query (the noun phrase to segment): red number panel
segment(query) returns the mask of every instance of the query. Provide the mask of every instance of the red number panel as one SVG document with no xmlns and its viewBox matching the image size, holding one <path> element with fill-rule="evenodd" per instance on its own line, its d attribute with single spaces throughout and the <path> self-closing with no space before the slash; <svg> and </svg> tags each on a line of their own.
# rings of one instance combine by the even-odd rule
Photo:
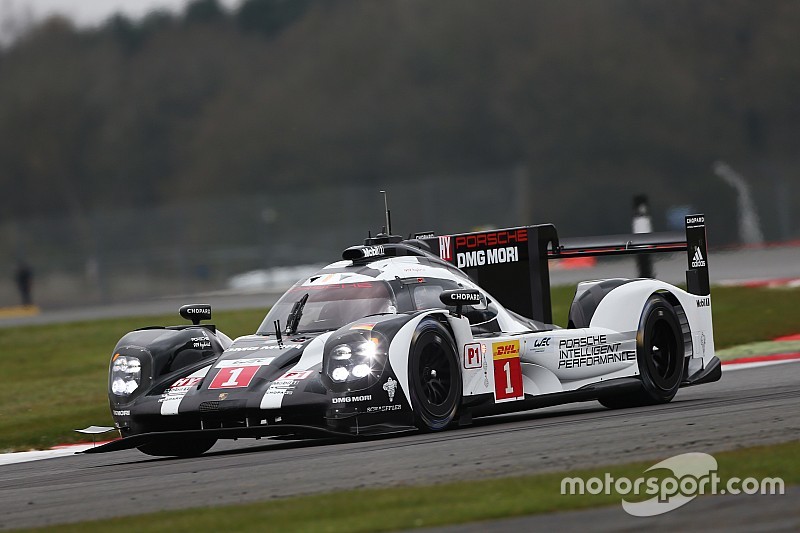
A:
<svg viewBox="0 0 800 533">
<path fill-rule="evenodd" d="M 242 388 L 248 386 L 260 366 L 244 366 L 240 367 L 235 367 L 221 368 L 209 386 L 210 389 Z"/>
<path fill-rule="evenodd" d="M 519 399 L 523 399 L 524 397 L 520 357 L 520 345 L 518 340 L 509 341 L 493 343 L 493 361 L 495 388 L 495 401 L 500 402 Z"/>
</svg>

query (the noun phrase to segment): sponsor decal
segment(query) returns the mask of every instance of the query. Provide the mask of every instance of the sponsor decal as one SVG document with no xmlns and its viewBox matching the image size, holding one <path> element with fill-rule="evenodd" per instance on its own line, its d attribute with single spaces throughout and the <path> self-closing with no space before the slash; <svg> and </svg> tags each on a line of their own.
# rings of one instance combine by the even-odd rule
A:
<svg viewBox="0 0 800 533">
<path fill-rule="evenodd" d="M 403 406 L 400 404 L 396 404 L 392 405 L 372 406 L 367 407 L 366 411 L 367 413 L 378 412 L 385 412 L 401 410 Z"/>
<path fill-rule="evenodd" d="M 169 400 L 181 399 L 193 387 L 202 381 L 203 376 L 191 376 L 178 379 L 167 389 L 162 393 L 161 397 L 158 401 L 162 403 Z"/>
<path fill-rule="evenodd" d="M 190 342 L 192 343 L 192 347 L 198 349 L 211 348 L 210 338 L 205 335 L 201 337 L 194 337 L 190 338 Z"/>
<path fill-rule="evenodd" d="M 465 248 L 470 249 L 495 247 L 499 246 L 514 245 L 527 242 L 528 238 L 527 229 L 523 228 L 499 231 L 456 236 L 455 248 L 458 250 Z"/>
<path fill-rule="evenodd" d="M 483 361 L 482 366 L 484 374 L 484 386 L 487 390 L 489 388 L 488 367 L 487 358 L 483 356 Z M 481 352 L 485 355 L 487 350 L 485 345 L 481 344 Z"/>
<path fill-rule="evenodd" d="M 374 257 L 383 256 L 385 252 L 383 245 L 379 245 L 375 246 L 367 247 L 362 248 L 363 256 L 365 258 L 369 258 Z"/>
<path fill-rule="evenodd" d="M 621 350 L 621 342 L 609 343 L 606 335 L 593 335 L 585 337 L 572 339 L 559 339 L 559 356 L 558 369 L 568 369 L 615 363 L 636 361 L 636 352 L 632 350 Z"/>
<path fill-rule="evenodd" d="M 710 307 L 711 303 L 710 301 L 710 297 L 701 297 L 703 298 L 699 298 L 696 300 L 696 304 L 698 308 L 705 307 Z"/>
<path fill-rule="evenodd" d="M 302 380 L 307 378 L 315 372 L 311 370 L 298 371 L 300 370 L 291 370 L 282 375 L 278 380 Z"/>
<path fill-rule="evenodd" d="M 538 338 L 533 340 L 533 352 L 537 353 L 541 353 L 551 346 L 551 337 L 546 337 L 542 338 Z"/>
<path fill-rule="evenodd" d="M 450 299 L 458 301 L 463 301 L 469 303 L 480 303 L 482 299 L 480 293 L 471 293 L 459 292 L 455 292 L 450 294 Z"/>
<path fill-rule="evenodd" d="M 702 353 L 704 357 L 706 353 L 706 343 L 707 341 L 704 332 L 701 332 L 700 343 L 701 343 Z"/>
<path fill-rule="evenodd" d="M 218 394 L 218 398 L 219 400 L 223 400 L 227 399 L 227 398 L 229 394 L 225 392 Z"/>
<path fill-rule="evenodd" d="M 515 340 L 511 341 L 507 341 L 498 343 L 493 343 L 492 347 L 493 349 L 493 355 L 495 359 L 502 358 L 518 357 L 520 345 L 519 340 Z"/>
<path fill-rule="evenodd" d="M 435 237 L 435 232 L 431 231 L 426 232 L 414 233 L 414 239 L 430 239 Z"/>
<path fill-rule="evenodd" d="M 131 415 L 131 411 L 129 410 L 112 410 L 112 414 L 115 416 L 129 416 Z"/>
<path fill-rule="evenodd" d="M 290 370 L 271 383 L 265 394 L 265 398 L 270 398 L 266 401 L 271 404 L 275 404 L 280 405 L 282 396 L 291 396 L 295 390 L 300 381 L 306 379 L 315 372 L 311 370 Z"/>
<path fill-rule="evenodd" d="M 185 309 L 185 313 L 188 314 L 206 314 L 210 311 L 208 310 L 210 309 L 201 307 L 195 308 L 190 307 Z"/>
<path fill-rule="evenodd" d="M 441 236 L 438 238 L 439 242 L 439 254 L 442 259 L 448 261 L 452 261 L 452 257 L 451 236 Z"/>
<path fill-rule="evenodd" d="M 706 267 L 706 262 L 701 252 L 700 247 L 696 246 L 694 255 L 691 263 L 691 267 L 694 268 Z"/>
<path fill-rule="evenodd" d="M 492 344 L 495 387 L 495 402 L 500 402 L 520 399 L 524 398 L 520 357 L 520 343 L 518 339 L 511 341 L 506 341 Z"/>
<path fill-rule="evenodd" d="M 188 376 L 178 379 L 168 388 L 164 391 L 158 401 L 161 405 L 160 411 L 162 415 L 174 415 L 178 414 L 178 408 L 184 397 L 193 388 L 199 386 L 210 369 L 210 366 L 206 366 L 193 373 Z"/>
<path fill-rule="evenodd" d="M 208 389 L 243 388 L 248 386 L 254 376 L 261 367 L 257 365 L 245 366 L 227 367 L 221 368 L 210 384 Z"/>
<path fill-rule="evenodd" d="M 367 401 L 371 401 L 372 398 L 371 395 L 362 395 L 358 396 L 353 396 L 335 397 L 331 399 L 332 404 L 351 403 L 358 403 Z"/>
<path fill-rule="evenodd" d="M 472 369 L 479 368 L 483 365 L 481 345 L 480 343 L 471 343 L 464 346 L 464 354 L 463 363 L 465 369 Z"/>
<path fill-rule="evenodd" d="M 699 217 L 687 217 L 685 220 L 685 224 L 687 228 L 691 228 L 698 227 L 704 225 L 704 215 Z"/>
<path fill-rule="evenodd" d="M 279 345 L 275 344 L 273 345 L 249 346 L 235 347 L 231 347 L 225 350 L 225 353 L 236 352 L 250 351 L 265 350 L 271 350 L 275 349 L 280 350 L 295 348 L 301 348 L 303 344 L 289 344 Z"/>
<path fill-rule="evenodd" d="M 514 246 L 510 247 L 496 248 L 485 250 L 480 250 L 457 253 L 457 259 L 456 263 L 458 268 L 467 268 L 488 265 L 515 262 L 519 262 L 519 250 Z"/>
<path fill-rule="evenodd" d="M 185 377 L 179 379 L 173 383 L 170 387 L 170 389 L 187 387 L 191 387 L 198 384 L 204 377 Z"/>
<path fill-rule="evenodd" d="M 217 363 L 216 368 L 225 368 L 247 366 L 268 366 L 276 357 L 264 357 L 262 358 L 252 358 L 234 359 L 222 360 Z"/>
<path fill-rule="evenodd" d="M 389 377 L 386 382 L 383 386 L 383 390 L 387 392 L 390 403 L 393 402 L 398 382 Z"/>
</svg>

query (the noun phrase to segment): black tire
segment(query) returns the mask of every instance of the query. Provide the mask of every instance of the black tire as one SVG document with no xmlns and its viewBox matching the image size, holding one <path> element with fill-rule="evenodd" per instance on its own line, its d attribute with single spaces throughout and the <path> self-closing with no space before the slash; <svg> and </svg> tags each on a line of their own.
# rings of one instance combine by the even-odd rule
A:
<svg viewBox="0 0 800 533">
<path fill-rule="evenodd" d="M 654 294 L 648 300 L 644 307 L 637 335 L 637 358 L 642 384 L 642 388 L 640 392 L 623 396 L 610 396 L 599 400 L 602 405 L 611 408 L 620 408 L 667 403 L 673 399 L 679 388 L 683 377 L 684 347 L 682 330 L 676 313 L 672 305 L 662 295 Z"/>
<path fill-rule="evenodd" d="M 409 388 L 416 426 L 423 431 L 437 431 L 446 428 L 454 419 L 460 406 L 462 395 L 462 379 L 454 341 L 451 335 L 443 325 L 432 319 L 424 319 L 418 327 L 413 336 L 409 360 Z"/>
<path fill-rule="evenodd" d="M 137 447 L 142 452 L 149 455 L 163 457 L 195 457 L 201 455 L 207 451 L 215 444 L 217 439 L 211 438 L 195 438 L 190 440 L 186 439 L 177 440 L 179 439 L 160 440 Z"/>
</svg>

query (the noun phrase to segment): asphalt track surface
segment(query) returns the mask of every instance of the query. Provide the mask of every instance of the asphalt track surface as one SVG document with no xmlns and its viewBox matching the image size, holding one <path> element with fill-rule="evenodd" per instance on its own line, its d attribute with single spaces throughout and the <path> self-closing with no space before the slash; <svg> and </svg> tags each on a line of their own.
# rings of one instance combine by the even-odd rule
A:
<svg viewBox="0 0 800 533">
<path fill-rule="evenodd" d="M 135 450 L 93 455 L 79 455 L 0 467 L 0 528 L 5 529 L 106 518 L 161 510 L 221 505 L 356 488 L 423 484 L 568 470 L 637 461 L 656 461 L 690 451 L 710 453 L 741 447 L 797 440 L 800 436 L 800 362 L 751 369 L 726 371 L 720 382 L 681 390 L 672 403 L 660 406 L 612 411 L 590 402 L 476 420 L 472 427 L 433 434 L 415 434 L 372 440 L 336 442 L 256 441 L 220 442 L 205 456 L 189 459 L 162 459 L 148 457 Z M 796 508 L 796 493 L 775 497 L 776 518 Z M 740 513 L 750 508 L 757 517 L 759 499 L 743 499 L 735 506 Z M 724 514 L 730 505 L 711 506 L 705 518 Z M 685 515 L 679 510 L 660 517 L 666 524 Z M 581 520 L 585 531 L 605 524 Z M 498 521 L 496 531 L 507 530 Z M 700 499 L 685 506 L 689 510 Z M 748 472 L 735 472 L 744 478 Z"/>
</svg>

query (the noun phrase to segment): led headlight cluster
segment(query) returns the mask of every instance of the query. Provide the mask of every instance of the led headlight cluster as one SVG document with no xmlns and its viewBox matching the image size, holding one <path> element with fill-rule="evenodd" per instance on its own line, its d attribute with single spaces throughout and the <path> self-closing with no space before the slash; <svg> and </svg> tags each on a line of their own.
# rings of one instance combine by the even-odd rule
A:
<svg viewBox="0 0 800 533">
<path fill-rule="evenodd" d="M 329 351 L 327 361 L 327 373 L 335 383 L 341 383 L 359 380 L 371 376 L 377 376 L 383 369 L 386 354 L 382 351 L 380 338 L 368 337 L 360 335 L 351 335 L 341 338 Z"/>
<path fill-rule="evenodd" d="M 118 356 L 113 360 L 111 370 L 111 391 L 116 395 L 123 396 L 127 396 L 133 393 L 138 387 L 141 381 L 141 362 L 137 357 L 127 356 Z"/>
</svg>

